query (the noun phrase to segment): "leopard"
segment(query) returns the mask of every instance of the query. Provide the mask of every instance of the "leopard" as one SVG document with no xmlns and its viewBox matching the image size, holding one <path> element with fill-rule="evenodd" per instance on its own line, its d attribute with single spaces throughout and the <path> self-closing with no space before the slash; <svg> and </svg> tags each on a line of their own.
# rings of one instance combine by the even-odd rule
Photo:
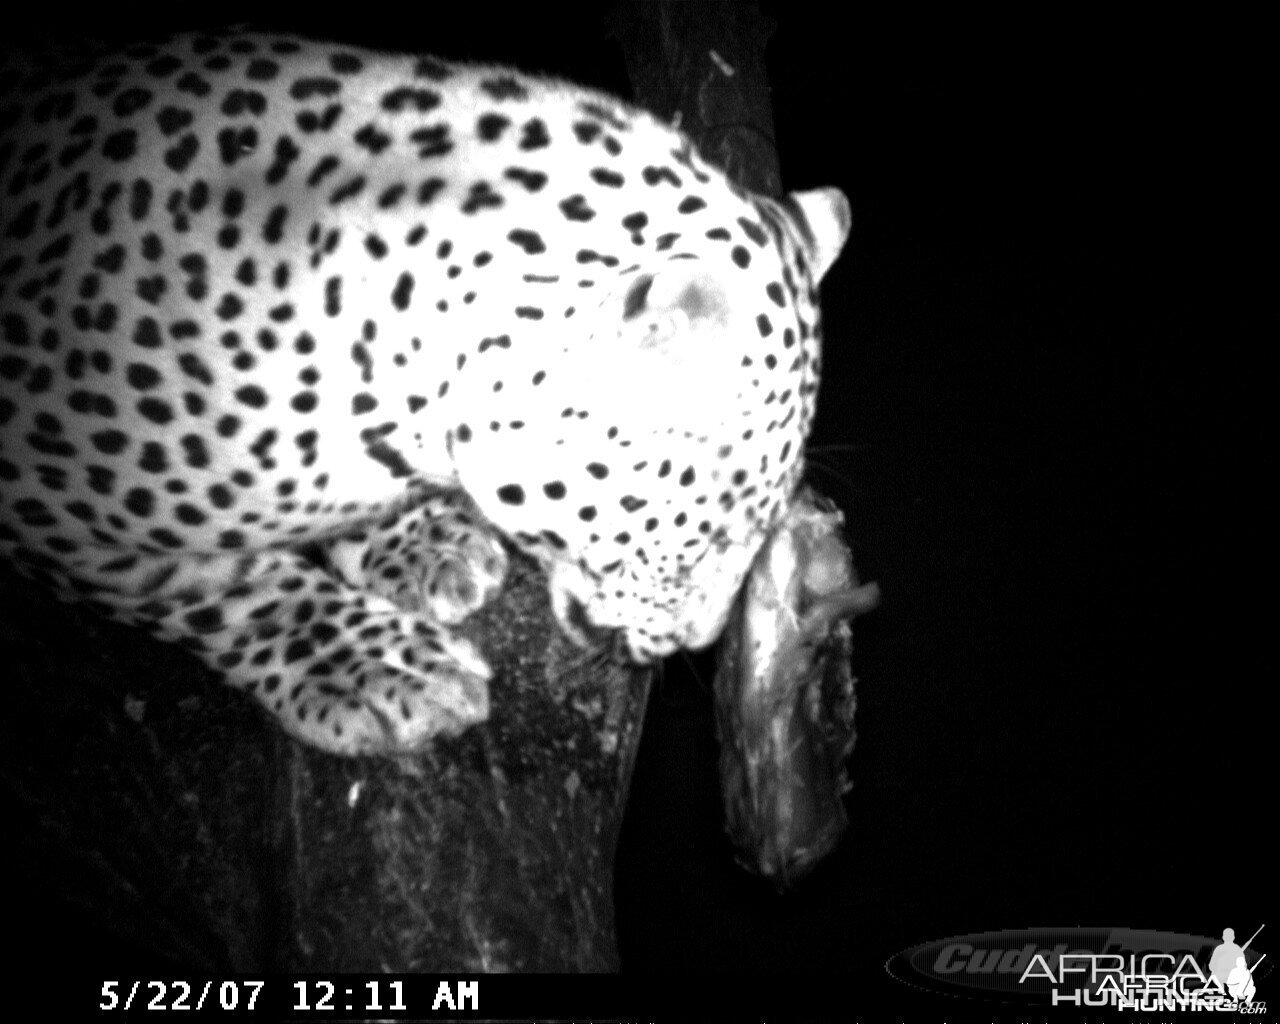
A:
<svg viewBox="0 0 1280 1024">
<path fill-rule="evenodd" d="M 756 555 L 785 512 L 801 478 L 821 372 L 820 284 L 851 232 L 850 202 L 836 187 L 771 197 L 745 190 L 703 158 L 680 128 L 604 92 L 513 69 L 240 30 L 6 60 L 0 85 L 0 556 L 38 586 L 187 649 L 306 744 L 340 755 L 409 753 L 488 719 L 491 667 L 460 625 L 502 589 L 510 551 L 531 557 L 545 573 L 549 605 L 566 637 L 583 644 L 587 627 L 614 635 L 624 656 L 640 665 L 715 642 Z"/>
</svg>

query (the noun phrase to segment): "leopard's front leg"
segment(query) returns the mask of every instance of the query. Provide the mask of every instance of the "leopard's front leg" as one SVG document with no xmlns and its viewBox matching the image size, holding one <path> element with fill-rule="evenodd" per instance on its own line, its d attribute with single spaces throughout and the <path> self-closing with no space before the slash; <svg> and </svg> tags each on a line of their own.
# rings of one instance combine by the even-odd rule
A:
<svg viewBox="0 0 1280 1024">
<path fill-rule="evenodd" d="M 133 602 L 126 616 L 145 623 L 165 638 L 182 642 L 234 686 L 252 694 L 292 735 L 336 754 L 398 753 L 418 748 L 437 735 L 455 735 L 488 717 L 490 669 L 472 644 L 427 614 L 399 607 L 389 598 L 338 579 L 297 552 L 265 552 L 239 560 L 236 583 L 203 595 L 156 596 Z"/>
<path fill-rule="evenodd" d="M 362 529 L 343 535 L 324 546 L 324 556 L 337 574 L 352 585 L 382 595 L 403 609 L 425 611 L 434 621 L 454 626 L 491 600 L 499 592 L 507 571 L 507 557 L 495 530 L 481 516 L 464 491 L 431 489 L 423 491 L 411 504 Z"/>
</svg>

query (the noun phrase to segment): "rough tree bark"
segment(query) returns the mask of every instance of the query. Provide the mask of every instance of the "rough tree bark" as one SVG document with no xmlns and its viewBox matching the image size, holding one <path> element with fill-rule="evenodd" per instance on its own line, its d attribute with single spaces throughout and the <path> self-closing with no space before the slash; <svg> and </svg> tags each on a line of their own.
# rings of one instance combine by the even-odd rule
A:
<svg viewBox="0 0 1280 1024">
<path fill-rule="evenodd" d="M 34 920 L 69 922 L 161 961 L 201 970 L 589 971 L 617 969 L 612 887 L 614 854 L 650 684 L 650 673 L 619 664 L 606 647 L 583 653 L 558 636 L 537 571 L 516 561 L 506 593 L 467 624 L 495 670 L 491 720 L 416 757 L 393 760 L 333 758 L 289 740 L 245 698 L 226 689 L 186 654 L 47 600 L 13 577 L 1 578 L 0 639 L 21 700 L 5 720 L 2 768 L 20 826 L 19 861 Z M 780 190 L 762 51 L 769 30 L 753 4 L 623 3 L 613 19 L 639 103 L 680 122 L 704 154 L 749 188 L 774 195 Z"/>
</svg>

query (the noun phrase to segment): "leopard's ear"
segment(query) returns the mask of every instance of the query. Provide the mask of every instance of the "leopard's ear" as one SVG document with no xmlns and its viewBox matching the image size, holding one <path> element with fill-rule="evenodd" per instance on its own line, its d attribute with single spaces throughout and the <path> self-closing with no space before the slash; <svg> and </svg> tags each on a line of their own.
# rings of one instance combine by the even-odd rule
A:
<svg viewBox="0 0 1280 1024">
<path fill-rule="evenodd" d="M 782 203 L 801 239 L 810 262 L 815 283 L 822 279 L 840 254 L 850 234 L 852 217 L 849 201 L 838 188 L 823 188 L 815 190 L 791 193 Z"/>
</svg>

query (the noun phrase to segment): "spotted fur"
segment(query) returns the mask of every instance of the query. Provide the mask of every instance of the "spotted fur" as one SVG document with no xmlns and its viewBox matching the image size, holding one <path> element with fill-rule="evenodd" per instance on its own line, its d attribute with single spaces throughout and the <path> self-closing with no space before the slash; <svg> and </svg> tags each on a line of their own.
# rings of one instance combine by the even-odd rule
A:
<svg viewBox="0 0 1280 1024">
<path fill-rule="evenodd" d="M 714 641 L 752 558 L 788 503 L 799 478 L 819 377 L 818 283 L 848 235 L 848 203 L 833 189 L 774 201 L 744 192 L 699 158 L 681 133 L 605 95 L 499 68 L 463 66 L 276 37 L 183 37 L 119 52 L 18 67 L 4 73 L 0 139 L 0 545 L 15 565 L 62 593 L 184 644 L 258 699 L 300 738 L 341 753 L 408 748 L 486 717 L 488 666 L 450 627 L 501 585 L 501 535 L 545 565 L 558 618 L 619 630 L 638 661 Z"/>
</svg>

